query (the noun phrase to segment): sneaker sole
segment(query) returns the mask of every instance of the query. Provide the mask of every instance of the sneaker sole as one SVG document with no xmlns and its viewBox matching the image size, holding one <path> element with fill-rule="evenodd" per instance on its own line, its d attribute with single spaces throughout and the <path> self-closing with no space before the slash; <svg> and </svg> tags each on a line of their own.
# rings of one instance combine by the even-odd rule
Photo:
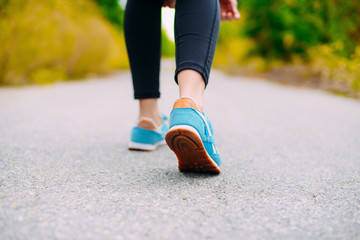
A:
<svg viewBox="0 0 360 240">
<path fill-rule="evenodd" d="M 178 167 L 181 172 L 197 172 L 219 174 L 220 170 L 217 165 L 208 154 L 203 144 L 199 134 L 196 129 L 190 126 L 184 125 L 179 125 L 171 128 L 165 137 L 166 142 L 170 149 L 174 152 L 178 159 Z"/>
<path fill-rule="evenodd" d="M 163 140 L 158 143 L 159 144 L 154 145 L 150 144 L 146 144 L 134 142 L 129 142 L 128 146 L 128 150 L 141 151 L 152 151 L 156 149 L 158 147 L 166 144 L 165 140 Z"/>
</svg>

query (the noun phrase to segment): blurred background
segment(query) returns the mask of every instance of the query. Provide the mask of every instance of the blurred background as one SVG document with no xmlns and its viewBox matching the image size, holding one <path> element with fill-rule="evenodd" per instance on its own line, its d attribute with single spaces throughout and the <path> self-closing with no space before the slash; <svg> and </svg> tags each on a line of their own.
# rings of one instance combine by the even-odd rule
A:
<svg viewBox="0 0 360 240">
<path fill-rule="evenodd" d="M 232 75 L 262 77 L 280 83 L 324 89 L 345 96 L 360 98 L 360 1 L 356 0 L 251 0 L 238 2 L 241 15 L 240 21 L 222 24 L 213 66 Z M 49 84 L 54 82 L 80 79 L 92 76 L 110 73 L 116 70 L 129 68 L 123 33 L 123 18 L 126 1 L 109 0 L 0 0 L 0 86 L 20 86 L 30 84 Z M 163 9 L 162 53 L 164 57 L 174 57 L 175 51 L 172 33 L 173 10 Z"/>
</svg>

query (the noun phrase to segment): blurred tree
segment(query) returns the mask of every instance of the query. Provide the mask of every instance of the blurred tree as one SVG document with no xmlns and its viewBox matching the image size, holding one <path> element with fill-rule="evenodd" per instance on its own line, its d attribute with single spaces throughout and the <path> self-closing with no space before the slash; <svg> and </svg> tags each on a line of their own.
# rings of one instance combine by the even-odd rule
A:
<svg viewBox="0 0 360 240">
<path fill-rule="evenodd" d="M 291 59 L 291 54 L 298 54 L 305 58 L 307 49 L 318 44 L 339 42 L 337 52 L 343 56 L 350 57 L 354 51 L 356 46 L 360 41 L 359 25 L 360 21 L 360 1 L 356 0 L 316 0 L 312 1 L 300 0 L 253 0 L 251 1 L 239 1 L 240 8 L 244 12 L 245 20 L 242 31 L 244 35 L 251 38 L 255 41 L 256 46 L 250 54 L 256 54 L 270 58 L 279 58 L 287 61 Z"/>
<path fill-rule="evenodd" d="M 80 78 L 90 74 L 98 74 L 121 68 L 127 68 L 128 64 L 124 41 L 120 34 L 105 20 L 96 4 L 88 0 L 50 0 L 46 1 L 38 0 L 23 0 L 5 1 L 1 0 L 0 11 L 0 84 L 13 85 L 32 83 L 42 84 L 72 78 Z"/>
<path fill-rule="evenodd" d="M 242 1 L 238 0 L 241 16 L 240 22 L 222 23 L 220 32 L 214 65 L 232 72 L 236 72 L 245 69 L 244 71 L 266 71 L 274 67 L 278 68 L 284 64 L 307 65 L 305 76 L 310 72 L 319 79 L 320 85 L 327 85 L 336 90 L 351 92 L 352 96 L 360 96 L 360 0 L 354 0 L 260 0 Z"/>
</svg>

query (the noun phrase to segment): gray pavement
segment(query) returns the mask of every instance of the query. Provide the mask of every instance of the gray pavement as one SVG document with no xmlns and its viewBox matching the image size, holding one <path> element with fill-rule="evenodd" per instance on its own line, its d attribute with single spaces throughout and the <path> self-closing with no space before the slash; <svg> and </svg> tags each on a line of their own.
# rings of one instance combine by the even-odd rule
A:
<svg viewBox="0 0 360 240">
<path fill-rule="evenodd" d="M 205 95 L 205 112 L 213 123 L 219 149 L 223 157 L 222 173 L 218 176 L 181 173 L 177 171 L 177 160 L 166 145 L 151 153 L 131 152 L 126 149 L 130 131 L 136 119 L 137 105 L 133 99 L 129 72 L 123 72 L 101 79 L 72 82 L 40 87 L 0 88 L 0 239 L 360 239 L 360 102 L 319 91 L 281 86 L 260 80 L 231 77 L 213 70 L 210 84 Z M 177 89 L 172 79 L 173 65 L 164 64 L 161 79 L 162 96 L 161 107 L 164 113 L 169 113 L 177 95 Z"/>
</svg>

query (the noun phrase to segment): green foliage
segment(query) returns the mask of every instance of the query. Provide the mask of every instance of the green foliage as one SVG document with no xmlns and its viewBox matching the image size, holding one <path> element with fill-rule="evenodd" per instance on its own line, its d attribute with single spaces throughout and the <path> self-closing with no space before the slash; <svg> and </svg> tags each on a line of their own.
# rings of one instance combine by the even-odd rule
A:
<svg viewBox="0 0 360 240">
<path fill-rule="evenodd" d="M 217 49 L 214 62 L 215 65 L 232 72 L 245 71 L 254 71 L 263 72 L 275 67 L 279 67 L 286 64 L 307 65 L 308 70 L 316 76 L 320 76 L 321 85 L 332 86 L 328 89 L 335 89 L 353 96 L 360 96 L 360 67 L 359 63 L 360 35 L 360 0 L 316 0 L 312 1 L 300 0 L 252 0 L 250 1 L 238 1 L 242 18 L 237 22 L 225 23 L 221 25 Z"/>
<path fill-rule="evenodd" d="M 161 53 L 163 57 L 174 57 L 175 55 L 175 46 L 174 42 L 171 41 L 168 37 L 164 29 L 163 28 L 161 35 L 162 33 L 161 42 Z"/>
<path fill-rule="evenodd" d="M 8 4 L 9 0 L 0 0 L 0 12 L 5 9 L 3 8 Z"/>
<path fill-rule="evenodd" d="M 102 10 L 104 17 L 117 27 L 118 31 L 119 29 L 122 34 L 123 24 L 124 11 L 119 4 L 118 0 L 92 0 L 97 3 Z M 161 35 L 162 33 L 161 40 L 161 52 L 163 57 L 174 57 L 175 55 L 175 48 L 174 44 L 168 37 L 166 33 L 163 28 Z"/>
<path fill-rule="evenodd" d="M 245 17 L 242 31 L 244 36 L 252 38 L 255 42 L 256 46 L 251 53 L 263 56 L 269 58 L 279 58 L 285 60 L 290 60 L 293 54 L 298 54 L 305 58 L 307 49 L 318 44 L 330 43 L 338 41 L 342 42 L 343 48 L 337 52 L 343 56 L 348 57 L 354 52 L 356 45 L 360 43 L 359 25 L 360 19 L 360 3 L 356 0 L 316 0 L 312 1 L 300 0 L 253 0 L 251 1 L 241 1 L 240 5 Z"/>
<path fill-rule="evenodd" d="M 118 0 L 92 0 L 94 1 L 98 4 L 101 9 L 104 16 L 119 29 L 123 29 L 123 24 L 124 10 L 120 7 L 119 2 Z"/>
<path fill-rule="evenodd" d="M 128 65 L 124 42 L 119 33 L 103 18 L 99 9 L 94 3 L 88 0 L 50 0 L 46 1 L 38 0 L 14 0 L 1 5 L 0 26 L 0 84 L 13 85 L 32 83 L 42 84 L 72 78 L 77 78 L 92 74 L 104 73 L 115 69 L 128 67 Z"/>
</svg>

